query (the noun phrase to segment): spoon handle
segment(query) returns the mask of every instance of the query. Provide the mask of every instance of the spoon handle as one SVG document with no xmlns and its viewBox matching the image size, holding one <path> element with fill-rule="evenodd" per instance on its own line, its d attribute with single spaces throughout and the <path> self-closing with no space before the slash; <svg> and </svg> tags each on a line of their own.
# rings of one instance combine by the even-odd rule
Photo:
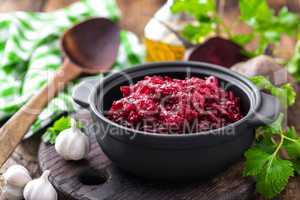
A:
<svg viewBox="0 0 300 200">
<path fill-rule="evenodd" d="M 79 76 L 81 70 L 72 64 L 67 60 L 58 71 L 48 85 L 47 85 L 40 91 L 35 95 L 21 108 L 1 127 L 0 132 L 0 167 L 3 165 L 23 138 L 25 134 L 36 119 L 43 109 L 54 96 L 61 90 L 65 87 L 68 82 Z"/>
</svg>

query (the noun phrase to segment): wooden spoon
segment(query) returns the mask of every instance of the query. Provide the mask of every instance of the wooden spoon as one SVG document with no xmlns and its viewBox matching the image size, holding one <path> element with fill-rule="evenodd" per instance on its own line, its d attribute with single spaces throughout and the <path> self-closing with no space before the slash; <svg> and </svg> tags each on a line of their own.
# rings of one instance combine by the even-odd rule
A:
<svg viewBox="0 0 300 200">
<path fill-rule="evenodd" d="M 16 113 L 4 124 L 0 130 L 0 167 L 3 165 L 23 138 L 25 134 L 41 112 L 51 99 L 71 81 L 83 73 L 93 74 L 94 73 L 105 72 L 109 70 L 114 62 L 117 55 L 118 49 L 120 42 L 119 34 L 120 32 L 118 26 L 110 20 L 103 18 L 93 18 L 77 25 L 67 31 L 63 36 L 61 42 L 61 48 L 65 55 L 65 58 L 62 66 L 58 70 L 51 81 L 40 91 L 35 95 Z"/>
</svg>

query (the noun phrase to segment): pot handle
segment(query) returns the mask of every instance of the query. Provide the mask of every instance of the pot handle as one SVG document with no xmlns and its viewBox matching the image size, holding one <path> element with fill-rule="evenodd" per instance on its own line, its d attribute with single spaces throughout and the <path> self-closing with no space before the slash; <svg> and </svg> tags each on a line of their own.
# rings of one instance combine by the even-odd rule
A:
<svg viewBox="0 0 300 200">
<path fill-rule="evenodd" d="M 74 88 L 73 92 L 72 93 L 72 97 L 73 101 L 74 101 L 82 107 L 84 108 L 88 108 L 89 106 L 89 96 L 99 81 L 99 78 L 95 79 L 92 79 L 86 80 L 82 82 Z"/>
<path fill-rule="evenodd" d="M 281 106 L 279 100 L 275 97 L 271 95 L 261 92 L 261 104 L 257 110 L 255 112 L 252 118 L 249 122 L 252 126 L 257 126 L 269 124 L 275 121 L 279 115 L 279 114 L 281 110 Z"/>
</svg>

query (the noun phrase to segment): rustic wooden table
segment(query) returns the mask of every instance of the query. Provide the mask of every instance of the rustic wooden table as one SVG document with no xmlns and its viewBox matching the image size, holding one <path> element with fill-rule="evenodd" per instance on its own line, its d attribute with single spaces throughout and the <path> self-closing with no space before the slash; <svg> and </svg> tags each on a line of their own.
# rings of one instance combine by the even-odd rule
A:
<svg viewBox="0 0 300 200">
<path fill-rule="evenodd" d="M 150 17 L 166 0 L 117 0 L 123 14 L 121 25 L 123 28 L 128 29 L 136 33 L 140 36 L 142 36 L 144 27 Z M 9 166 L 15 163 L 21 164 L 27 167 L 33 175 L 35 177 L 40 174 L 37 162 L 37 152 L 40 141 L 40 136 L 38 135 L 29 140 L 23 141 L 18 147 L 14 153 L 4 166 L 0 169 L 0 173 L 4 171 Z M 31 11 L 49 11 L 66 6 L 79 0 L 0 0 L 0 12 L 5 12 L 18 10 Z M 300 199 L 300 192 L 296 193 L 293 191 L 300 191 L 300 183 L 299 179 L 293 178 L 287 189 L 279 199 L 284 199 L 289 200 Z M 283 5 L 287 5 L 294 11 L 300 10 L 300 5 L 299 0 L 269 0 L 273 7 L 279 8 Z M 293 52 L 291 46 L 295 43 L 293 41 L 286 39 L 282 42 L 286 43 L 282 49 L 282 53 L 284 56 L 288 56 Z M 237 14 L 237 9 L 226 9 L 226 18 L 225 20 L 229 22 L 235 18 Z M 236 0 L 227 1 L 229 7 L 235 4 Z"/>
</svg>

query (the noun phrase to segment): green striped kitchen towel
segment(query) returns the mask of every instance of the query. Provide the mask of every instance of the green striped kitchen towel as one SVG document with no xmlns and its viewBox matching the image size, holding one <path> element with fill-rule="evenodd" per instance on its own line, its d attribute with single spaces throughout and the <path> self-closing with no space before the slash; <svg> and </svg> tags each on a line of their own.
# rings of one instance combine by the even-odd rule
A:
<svg viewBox="0 0 300 200">
<path fill-rule="evenodd" d="M 107 17 L 114 20 L 119 20 L 120 13 L 115 0 L 83 0 L 64 9 L 49 13 L 39 13 L 17 12 L 0 14 L 0 120 L 10 117 L 14 113 L 52 77 L 56 70 L 62 63 L 61 53 L 59 47 L 59 39 L 63 32 L 72 25 L 91 17 L 96 16 Z M 70 94 L 73 87 L 69 86 L 68 89 L 62 92 L 54 99 L 49 104 L 47 108 L 41 113 L 36 121 L 32 126 L 27 135 L 30 136 L 46 126 L 64 112 L 70 112 L 74 110 L 74 106 Z M 119 51 L 118 57 L 114 66 L 115 71 L 141 62 L 143 58 L 143 49 L 135 35 L 126 31 L 121 31 L 121 45 Z"/>
</svg>

